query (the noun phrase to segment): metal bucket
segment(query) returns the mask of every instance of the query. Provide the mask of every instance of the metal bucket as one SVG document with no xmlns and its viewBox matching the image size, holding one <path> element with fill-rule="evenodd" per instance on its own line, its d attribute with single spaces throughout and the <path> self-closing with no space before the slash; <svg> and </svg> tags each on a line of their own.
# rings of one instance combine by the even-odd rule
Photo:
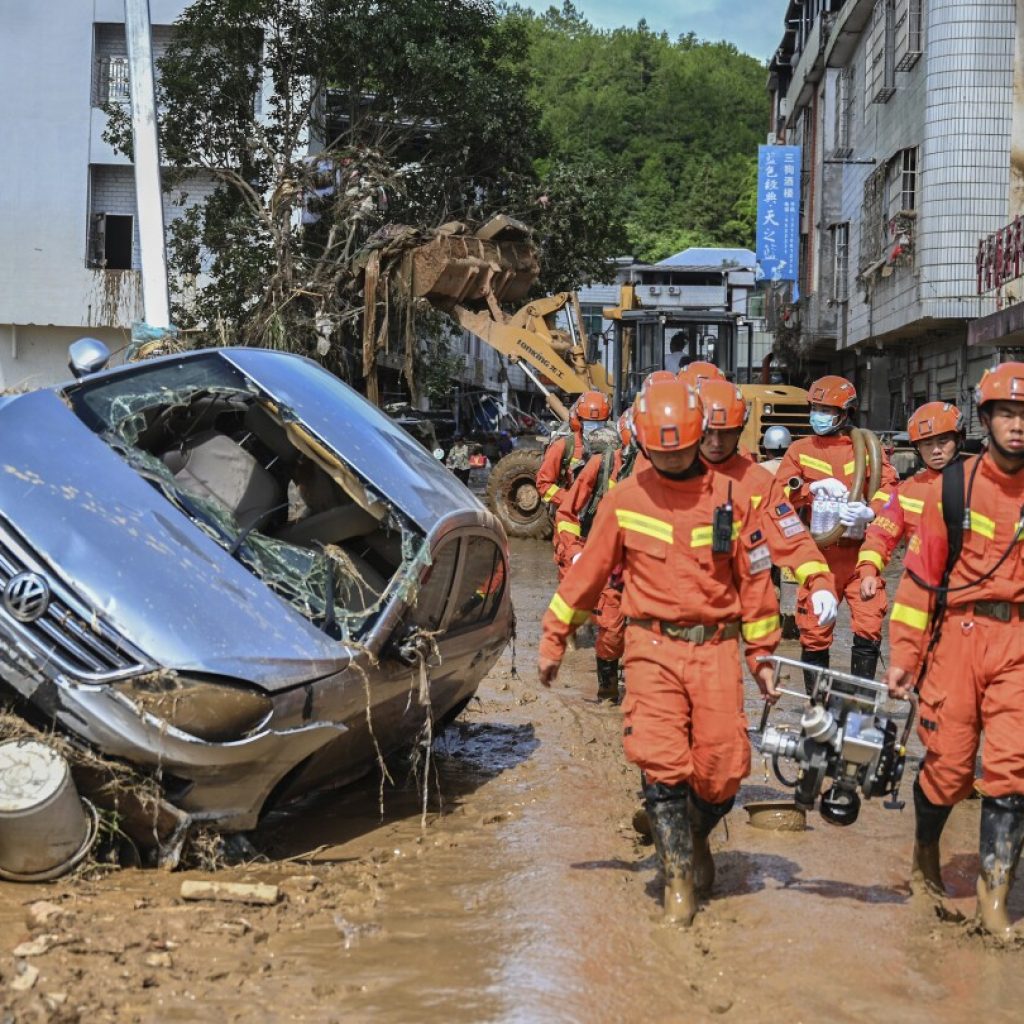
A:
<svg viewBox="0 0 1024 1024">
<path fill-rule="evenodd" d="M 95 810 L 79 798 L 66 760 L 58 752 L 36 740 L 11 740 L 0 744 L 0 878 L 12 881 L 34 882 L 50 880 L 64 875 L 85 857 L 95 840 L 98 822 Z"/>
</svg>

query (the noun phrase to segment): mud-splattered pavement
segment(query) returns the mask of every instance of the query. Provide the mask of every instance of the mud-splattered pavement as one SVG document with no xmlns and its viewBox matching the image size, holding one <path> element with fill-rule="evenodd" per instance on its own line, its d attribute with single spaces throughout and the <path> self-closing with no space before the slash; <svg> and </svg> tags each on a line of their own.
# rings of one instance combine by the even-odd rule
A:
<svg viewBox="0 0 1024 1024">
<path fill-rule="evenodd" d="M 47 886 L 0 885 L 1 1020 L 48 1021 L 693 1021 L 1017 1021 L 1024 1003 L 1024 950 L 998 950 L 972 933 L 970 927 L 912 903 L 905 883 L 913 817 L 867 803 L 856 826 L 840 831 L 813 815 L 804 834 L 758 832 L 738 807 L 714 837 L 719 873 L 717 893 L 688 934 L 659 924 L 657 875 L 651 849 L 638 844 L 630 826 L 638 778 L 620 755 L 618 710 L 598 706 L 591 649 L 569 654 L 556 690 L 542 693 L 533 680 L 538 621 L 554 584 L 547 546 L 527 543 L 515 547 L 513 581 L 520 629 L 514 677 L 510 651 L 483 685 L 476 701 L 436 749 L 439 776 L 426 828 L 421 830 L 416 788 L 387 792 L 385 821 L 378 816 L 376 783 L 322 798 L 300 815 L 270 821 L 255 839 L 267 860 L 209 875 L 130 871 Z M 972 913 L 978 803 L 969 801 L 954 812 L 945 842 L 949 916 Z M 179 897 L 181 881 L 189 877 L 279 884 L 286 896 L 274 907 L 185 903 Z M 767 796 L 766 777 L 758 760 L 740 802 Z M 1010 908 L 1024 914 L 1019 893 Z"/>
</svg>

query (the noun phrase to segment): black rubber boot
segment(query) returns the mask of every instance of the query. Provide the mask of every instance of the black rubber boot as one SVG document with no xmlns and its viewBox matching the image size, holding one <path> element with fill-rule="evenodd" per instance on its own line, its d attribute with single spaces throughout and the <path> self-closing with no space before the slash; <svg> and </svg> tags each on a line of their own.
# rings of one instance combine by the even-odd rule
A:
<svg viewBox="0 0 1024 1024">
<path fill-rule="evenodd" d="M 915 841 L 912 858 L 911 890 L 916 894 L 946 895 L 941 876 L 939 843 L 942 832 L 953 807 L 932 803 L 924 793 L 918 776 L 913 785 L 913 796 L 915 812 Z"/>
<path fill-rule="evenodd" d="M 709 843 L 709 836 L 719 822 L 733 808 L 734 798 L 719 804 L 707 803 L 691 791 L 691 826 L 693 841 L 694 886 L 698 893 L 705 896 L 711 893 L 715 877 L 715 866 Z"/>
<path fill-rule="evenodd" d="M 666 922 L 689 927 L 697 910 L 693 871 L 693 844 L 691 831 L 689 790 L 687 786 L 669 786 L 659 783 L 650 783 L 645 786 L 644 795 L 656 850 L 662 866 L 665 881 L 664 900 L 664 918 Z"/>
<path fill-rule="evenodd" d="M 829 649 L 814 651 L 810 651 L 802 647 L 802 653 L 801 660 L 809 664 L 821 667 L 829 667 L 830 661 L 830 653 Z M 814 675 L 810 672 L 804 669 L 804 675 L 805 689 L 809 697 L 813 693 L 815 679 Z"/>
<path fill-rule="evenodd" d="M 854 633 L 852 644 L 850 673 L 855 676 L 874 680 L 880 653 L 880 643 Z"/>
<path fill-rule="evenodd" d="M 979 850 L 980 858 L 980 872 L 977 885 L 978 901 L 978 915 L 985 930 L 996 936 L 1008 937 L 1013 933 L 1006 906 L 1024 839 L 1024 796 L 1016 794 L 1002 797 L 983 797 L 982 803 Z"/>
<path fill-rule="evenodd" d="M 604 701 L 617 702 L 619 698 L 619 660 L 609 660 L 598 658 L 596 660 L 597 668 L 598 684 L 597 699 Z"/>
</svg>

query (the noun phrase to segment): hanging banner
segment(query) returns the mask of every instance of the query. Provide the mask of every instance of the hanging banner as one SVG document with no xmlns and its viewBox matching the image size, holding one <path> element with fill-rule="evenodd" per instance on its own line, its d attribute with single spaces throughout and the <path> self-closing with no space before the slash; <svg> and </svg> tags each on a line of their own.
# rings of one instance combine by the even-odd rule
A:
<svg viewBox="0 0 1024 1024">
<path fill-rule="evenodd" d="M 795 301 L 798 297 L 797 289 L 800 231 L 800 184 L 801 150 L 800 146 L 760 145 L 758 158 L 757 231 L 756 240 L 757 276 L 758 280 L 794 282 L 793 295 Z"/>
</svg>

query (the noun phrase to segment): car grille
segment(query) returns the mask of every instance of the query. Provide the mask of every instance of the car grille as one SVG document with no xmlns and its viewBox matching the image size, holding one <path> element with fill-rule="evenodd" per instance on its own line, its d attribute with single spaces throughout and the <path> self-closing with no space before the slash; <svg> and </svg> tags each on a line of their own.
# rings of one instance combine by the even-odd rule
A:
<svg viewBox="0 0 1024 1024">
<path fill-rule="evenodd" d="M 29 553 L 30 549 L 4 524 L 0 523 L 0 594 L 13 576 L 23 572 L 34 572 L 45 579 L 51 591 L 49 606 L 41 617 L 29 623 L 19 622 L 0 604 L 0 616 L 7 631 L 23 641 L 42 656 L 40 668 L 51 675 L 54 664 L 63 673 L 80 680 L 98 682 L 135 674 L 145 669 L 142 659 L 123 639 L 63 586 Z"/>
</svg>

